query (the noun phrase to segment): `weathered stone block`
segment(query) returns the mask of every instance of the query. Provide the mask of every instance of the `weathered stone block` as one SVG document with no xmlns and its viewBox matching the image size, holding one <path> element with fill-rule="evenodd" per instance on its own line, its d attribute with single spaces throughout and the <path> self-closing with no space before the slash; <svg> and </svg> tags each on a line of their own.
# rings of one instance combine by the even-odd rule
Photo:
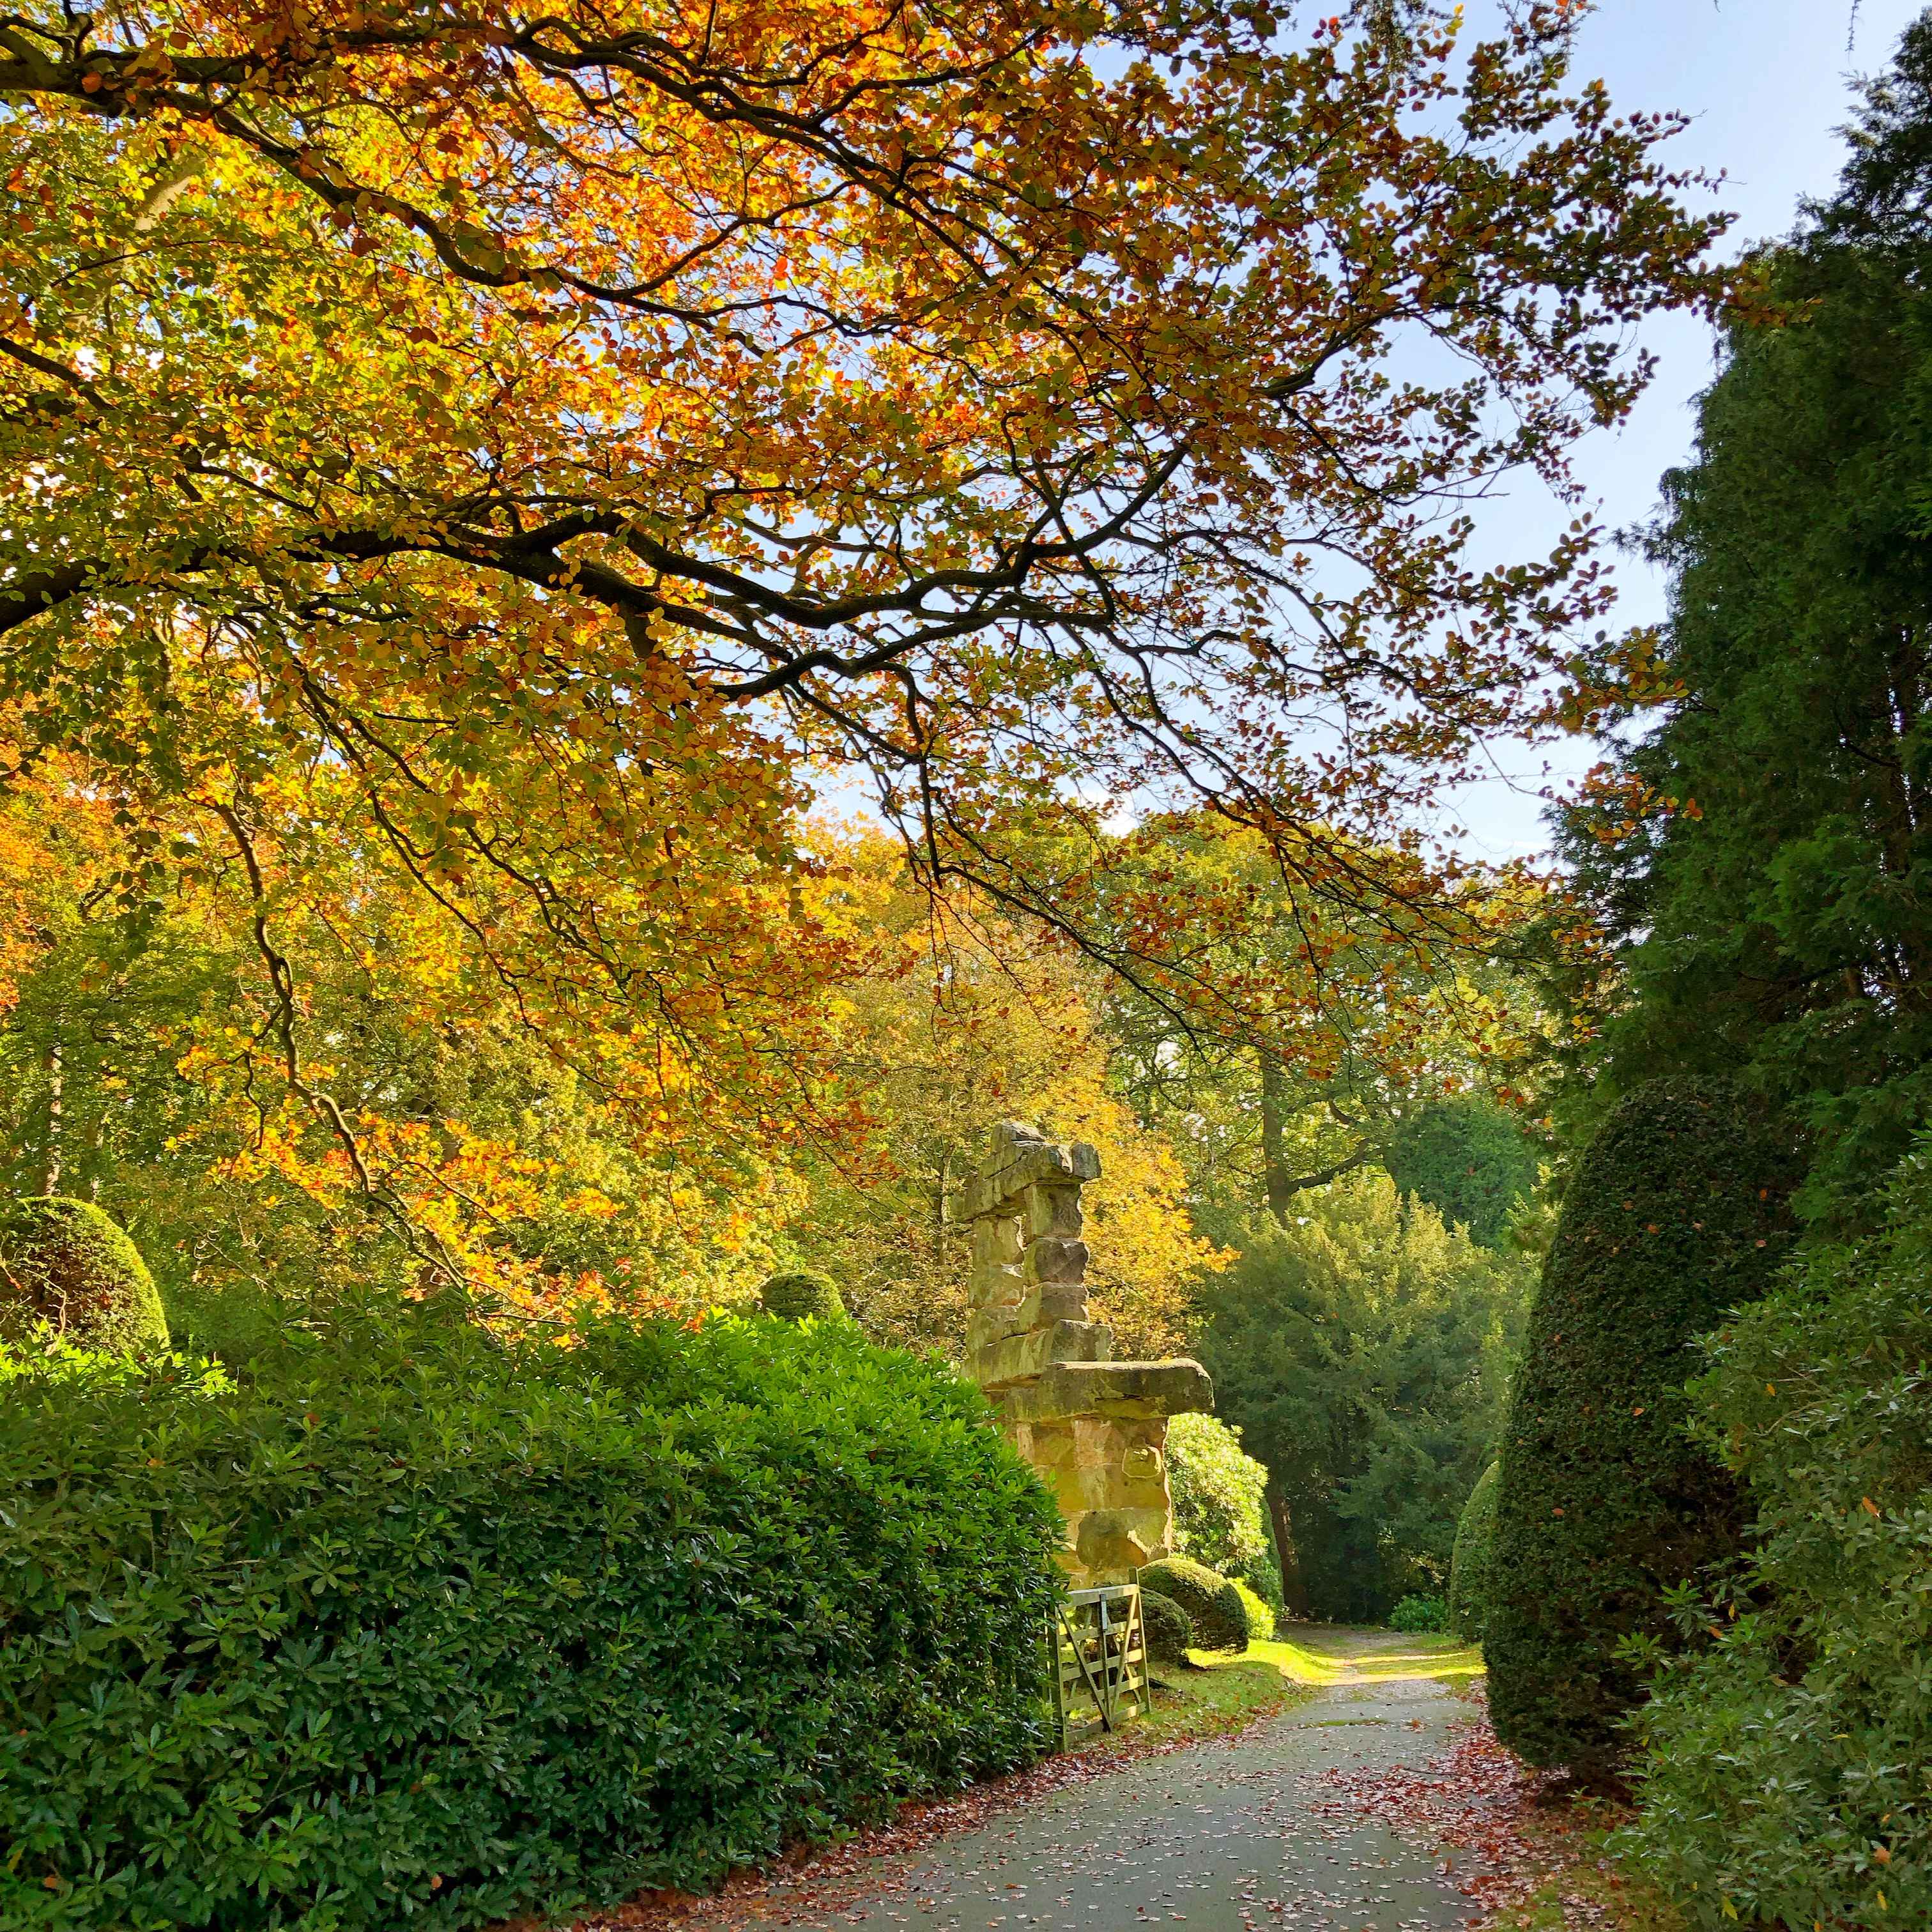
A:
<svg viewBox="0 0 1932 1932">
<path fill-rule="evenodd" d="M 981 1388 L 992 1390 L 1038 1376 L 1054 1362 L 1105 1362 L 1111 1350 L 1112 1332 L 1106 1325 L 1076 1320 L 1062 1320 L 994 1340 L 978 1347 L 968 1358 L 968 1371 Z"/>
<path fill-rule="evenodd" d="M 1120 1580 L 1170 1548 L 1172 1516 L 1163 1449 L 1167 1415 L 1211 1406 L 1211 1384 L 1195 1362 L 1110 1363 L 1112 1330 L 1088 1318 L 1078 1187 L 1100 1171 L 1091 1147 L 1052 1145 L 1036 1131 L 1009 1124 L 998 1130 L 988 1166 L 948 1201 L 949 1216 L 973 1224 L 973 1264 L 968 1330 L 968 1361 L 976 1380 L 988 1391 L 1001 1426 L 1054 1495 L 1066 1527 L 1062 1561 L 1076 1584 Z"/>
<path fill-rule="evenodd" d="M 1130 1363 L 1061 1363 L 1052 1364 L 1036 1382 L 1010 1390 L 1007 1399 L 1016 1420 L 1043 1420 L 1091 1413 L 1114 1419 L 1156 1418 L 1212 1408 L 1212 1382 L 1199 1364 L 1184 1358 L 1167 1361 Z"/>
<path fill-rule="evenodd" d="M 1028 1190 L 1022 1204 L 1022 1226 L 1024 1238 L 1030 1242 L 1050 1237 L 1071 1240 L 1080 1236 L 1084 1224 L 1077 1187 L 1040 1185 Z"/>
<path fill-rule="evenodd" d="M 1035 1300 L 1040 1321 L 1047 1323 L 1066 1322 L 1087 1323 L 1090 1312 L 1083 1287 L 1072 1283 L 1046 1284 L 1039 1289 Z"/>
<path fill-rule="evenodd" d="M 1097 1178 L 1100 1167 L 1096 1151 L 1085 1142 L 1063 1145 L 1047 1142 L 1008 1123 L 996 1131 L 994 1154 L 986 1168 L 949 1198 L 944 1208 L 947 1220 L 962 1224 L 991 1214 L 1037 1183 L 1078 1184 Z"/>
<path fill-rule="evenodd" d="M 969 1303 L 974 1305 L 993 1305 L 1016 1300 L 1031 1292 L 1036 1284 L 1022 1263 L 1011 1264 L 990 1264 L 974 1271 L 969 1292 Z"/>
<path fill-rule="evenodd" d="M 1168 1554 L 1170 1535 L 1167 1514 L 1162 1510 L 1119 1508 L 1087 1510 L 1070 1527 L 1070 1543 L 1078 1564 L 1086 1574 L 1126 1578 L 1134 1570 Z"/>
<path fill-rule="evenodd" d="M 1083 1281 L 1090 1252 L 1084 1241 L 1048 1235 L 1031 1241 L 1024 1250 L 1022 1267 L 1028 1280 L 1043 1284 L 1079 1284 Z"/>
<path fill-rule="evenodd" d="M 988 1216 L 973 1223 L 971 1268 L 976 1278 L 982 1271 L 1018 1266 L 1024 1246 L 1022 1221 L 1018 1216 Z"/>
<path fill-rule="evenodd" d="M 968 1312 L 968 1348 L 977 1348 L 1011 1334 L 1028 1332 L 1042 1325 L 1043 1317 L 1040 1292 L 1032 1287 L 1018 1300 L 980 1306 Z M 1079 1304 L 1071 1316 L 1045 1316 L 1045 1319 L 1084 1318 L 1084 1304 Z"/>
</svg>

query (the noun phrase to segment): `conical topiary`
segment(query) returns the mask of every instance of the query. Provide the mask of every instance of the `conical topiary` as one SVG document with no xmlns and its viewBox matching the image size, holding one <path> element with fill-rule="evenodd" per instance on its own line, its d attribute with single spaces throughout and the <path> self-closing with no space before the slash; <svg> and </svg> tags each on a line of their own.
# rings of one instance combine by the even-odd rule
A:
<svg viewBox="0 0 1932 1932">
<path fill-rule="evenodd" d="M 838 1289 L 828 1276 L 813 1270 L 800 1270 L 774 1274 L 764 1282 L 760 1292 L 760 1303 L 766 1313 L 788 1320 L 826 1320 L 842 1317 L 846 1313 Z"/>
<path fill-rule="evenodd" d="M 1754 1105 L 1729 1084 L 1669 1079 L 1642 1087 L 1618 1107 L 1583 1155 L 1569 1186 L 1534 1307 L 1502 1450 L 1485 1646 L 1490 1710 L 1500 1737 L 1527 1761 L 1597 1782 L 1612 1773 L 1626 1744 L 1622 1721 L 1642 1695 L 1643 1671 L 1617 1648 L 1627 1636 L 1676 1642 L 1664 1593 L 1737 1550 L 1743 1530 L 1739 1499 L 1726 1474 L 1684 1434 L 1685 1382 L 1700 1365 L 1692 1344 L 1733 1307 L 1762 1297 L 1790 1240 L 1785 1204 L 1794 1178 L 1792 1152 Z"/>
<path fill-rule="evenodd" d="M 130 1238 L 110 1216 L 90 1202 L 58 1196 L 20 1198 L 0 1206 L 0 1334 L 18 1337 L 42 1323 L 75 1346 L 111 1353 L 142 1354 L 166 1349 L 170 1334 L 156 1284 Z"/>
</svg>

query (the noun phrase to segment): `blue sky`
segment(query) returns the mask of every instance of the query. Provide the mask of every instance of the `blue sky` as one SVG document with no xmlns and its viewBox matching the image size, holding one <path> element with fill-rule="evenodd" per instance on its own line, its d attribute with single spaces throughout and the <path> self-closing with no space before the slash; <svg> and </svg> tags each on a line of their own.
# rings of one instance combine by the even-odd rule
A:
<svg viewBox="0 0 1932 1932">
<path fill-rule="evenodd" d="M 1801 195 L 1826 191 L 1836 178 L 1842 148 L 1835 131 L 1849 117 L 1849 76 L 1882 69 L 1901 31 L 1926 8 L 1923 0 L 1603 0 L 1580 31 L 1577 77 L 1601 77 L 1619 111 L 1678 110 L 1695 118 L 1673 146 L 1672 164 L 1726 174 L 1717 204 L 1738 214 L 1727 245 L 1732 249 L 1789 230 Z M 1713 374 L 1711 332 L 1698 322 L 1675 316 L 1653 321 L 1641 338 L 1660 360 L 1655 384 L 1624 427 L 1594 437 L 1578 452 L 1578 470 L 1606 524 L 1621 529 L 1647 519 L 1655 502 L 1658 476 L 1690 450 L 1694 398 Z M 1580 774 L 1598 755 L 1589 744 L 1574 740 L 1545 752 L 1495 748 L 1510 779 L 1470 787 L 1457 797 L 1454 814 L 1470 855 L 1499 859 L 1544 847 L 1537 788 Z M 1484 544 L 1532 554 L 1546 544 L 1553 518 L 1527 491 L 1494 508 Z M 1618 558 L 1618 622 L 1648 622 L 1664 614 L 1664 587 L 1640 558 Z M 1492 27 L 1501 9 L 1491 0 L 1470 0 L 1468 25 L 1475 32 Z"/>
</svg>

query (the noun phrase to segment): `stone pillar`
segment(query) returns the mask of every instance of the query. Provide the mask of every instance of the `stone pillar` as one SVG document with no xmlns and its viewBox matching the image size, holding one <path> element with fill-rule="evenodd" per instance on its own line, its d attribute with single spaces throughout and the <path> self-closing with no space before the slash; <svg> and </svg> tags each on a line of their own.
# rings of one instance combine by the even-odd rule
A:
<svg viewBox="0 0 1932 1932">
<path fill-rule="evenodd" d="M 1111 1328 L 1089 1318 L 1083 1281 L 1089 1251 L 1082 1238 L 1081 1186 L 1100 1174 L 1099 1156 L 1090 1144 L 1051 1143 L 1036 1130 L 1009 1122 L 995 1129 L 987 1163 L 947 1202 L 947 1220 L 969 1232 L 971 1245 L 966 1370 L 990 1397 L 1003 1428 L 1054 1493 L 1067 1526 L 1063 1561 L 1076 1587 L 1127 1580 L 1132 1570 L 1172 1551 L 1172 1516 L 1165 1457 L 1166 1419 L 1171 1414 L 1212 1408 L 1211 1382 L 1195 1361 L 1113 1362 Z"/>
</svg>

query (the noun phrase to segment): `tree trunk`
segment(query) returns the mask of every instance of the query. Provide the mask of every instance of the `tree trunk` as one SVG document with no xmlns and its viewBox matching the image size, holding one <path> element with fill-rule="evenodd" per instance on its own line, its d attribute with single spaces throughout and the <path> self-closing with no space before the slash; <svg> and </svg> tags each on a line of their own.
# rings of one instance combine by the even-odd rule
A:
<svg viewBox="0 0 1932 1932">
<path fill-rule="evenodd" d="M 48 1046 L 44 1058 L 47 1087 L 46 1129 L 40 1192 L 46 1196 L 58 1194 L 62 1177 L 61 1140 L 64 1091 L 64 1067 L 59 1046 L 56 1042 Z"/>
<path fill-rule="evenodd" d="M 1288 1504 L 1278 1485 L 1270 1480 L 1264 1493 L 1272 1525 L 1285 1610 L 1288 1617 L 1306 1621 L 1312 1616 L 1312 1606 L 1300 1568 Z"/>
<path fill-rule="evenodd" d="M 1260 1050 L 1260 1117 L 1264 1182 L 1268 1210 L 1280 1225 L 1286 1226 L 1290 1201 L 1296 1190 L 1285 1162 L 1283 1144 L 1283 1082 L 1279 1062 L 1264 1050 Z"/>
</svg>

